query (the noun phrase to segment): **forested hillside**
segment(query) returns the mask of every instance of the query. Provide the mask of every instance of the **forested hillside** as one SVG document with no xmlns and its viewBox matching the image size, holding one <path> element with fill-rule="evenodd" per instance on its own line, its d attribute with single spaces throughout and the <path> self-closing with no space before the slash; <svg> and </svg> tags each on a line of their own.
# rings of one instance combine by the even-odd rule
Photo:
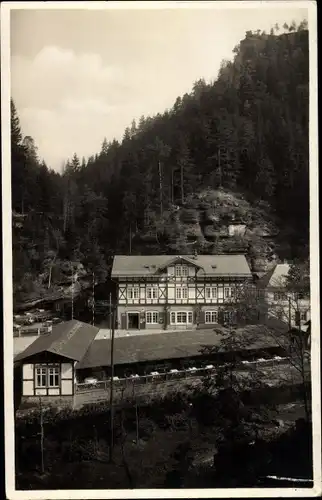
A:
<svg viewBox="0 0 322 500">
<path fill-rule="evenodd" d="M 14 282 L 16 295 L 43 294 L 69 279 L 71 269 L 81 263 L 84 275 L 94 272 L 100 281 L 106 278 L 113 253 L 216 253 L 243 249 L 252 258 L 306 258 L 308 253 L 309 211 L 309 76 L 308 33 L 305 21 L 298 27 L 285 25 L 281 35 L 277 26 L 270 34 L 249 32 L 234 50 L 234 61 L 223 61 L 217 80 L 208 84 L 202 79 L 194 83 L 191 93 L 177 98 L 172 108 L 152 117 L 143 117 L 126 128 L 122 141 L 103 141 L 101 151 L 87 159 L 79 159 L 76 153 L 66 164 L 62 175 L 52 171 L 37 157 L 37 149 L 31 137 L 22 137 L 17 112 L 12 101 L 12 185 Z M 246 230 L 242 236 L 227 238 L 227 228 L 230 223 L 245 224 Z"/>
</svg>

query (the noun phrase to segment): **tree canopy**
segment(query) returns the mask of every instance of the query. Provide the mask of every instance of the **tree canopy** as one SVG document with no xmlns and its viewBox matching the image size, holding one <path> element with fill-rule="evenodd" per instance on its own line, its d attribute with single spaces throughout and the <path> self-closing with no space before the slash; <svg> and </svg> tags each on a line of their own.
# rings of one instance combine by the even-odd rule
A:
<svg viewBox="0 0 322 500">
<path fill-rule="evenodd" d="M 87 159 L 80 159 L 77 154 L 67 160 L 62 173 L 53 172 L 38 156 L 36 144 L 31 136 L 23 137 L 15 105 L 11 101 L 12 181 L 12 210 L 24 217 L 23 228 L 14 227 L 14 275 L 17 283 L 27 271 L 37 273 L 44 271 L 43 264 L 47 252 L 54 249 L 60 259 L 80 260 L 103 277 L 114 253 L 169 253 L 192 250 L 187 244 L 187 237 L 176 230 L 181 223 L 175 209 L 192 208 L 194 195 L 208 189 L 237 193 L 253 206 L 262 204 L 278 226 L 277 244 L 287 258 L 306 258 L 308 254 L 309 214 L 309 65 L 307 24 L 285 26 L 282 34 L 278 26 L 269 34 L 249 31 L 234 51 L 234 61 L 224 61 L 215 82 L 207 83 L 202 78 L 193 84 L 191 93 L 177 97 L 171 109 L 152 117 L 142 117 L 125 129 L 122 141 L 103 139 L 100 151 Z M 209 253 L 209 245 L 204 237 L 196 237 L 195 249 L 201 253 Z"/>
</svg>

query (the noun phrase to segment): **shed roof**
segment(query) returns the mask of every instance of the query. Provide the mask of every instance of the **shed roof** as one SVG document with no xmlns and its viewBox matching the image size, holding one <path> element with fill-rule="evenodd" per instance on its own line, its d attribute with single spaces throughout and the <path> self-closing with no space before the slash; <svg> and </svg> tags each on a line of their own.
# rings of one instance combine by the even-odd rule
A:
<svg viewBox="0 0 322 500">
<path fill-rule="evenodd" d="M 195 265 L 198 269 L 198 275 L 215 276 L 242 276 L 251 277 L 251 270 L 244 254 L 225 254 L 221 255 L 200 255 L 196 256 L 190 255 L 138 255 L 115 255 L 112 270 L 112 277 L 152 276 L 161 273 L 161 270 L 179 260 L 185 261 L 191 265 Z"/>
<path fill-rule="evenodd" d="M 190 331 L 168 332 L 162 334 L 138 335 L 130 337 L 123 337 L 115 338 L 114 343 L 114 361 L 115 365 L 127 364 L 151 361 L 159 361 L 163 360 L 199 356 L 202 348 L 206 346 L 211 347 L 219 347 L 222 337 L 220 332 L 224 333 L 226 331 L 222 326 L 215 329 L 194 330 Z M 266 348 L 278 345 L 274 340 L 273 336 L 269 335 L 269 329 L 274 329 L 275 333 L 288 330 L 286 323 L 278 322 L 265 325 L 254 325 L 243 328 L 237 330 L 241 346 L 246 350 Z M 78 362 L 76 366 L 77 369 L 91 368 L 110 365 L 111 349 L 111 343 L 110 339 L 100 339 L 94 341 L 90 346 L 83 359 Z"/>
<path fill-rule="evenodd" d="M 77 361 L 81 360 L 96 336 L 99 330 L 98 328 L 76 320 L 71 320 L 54 326 L 51 332 L 47 334 L 41 335 L 30 345 L 22 352 L 15 357 L 15 362 L 20 361 L 43 352 L 50 352 Z"/>
</svg>

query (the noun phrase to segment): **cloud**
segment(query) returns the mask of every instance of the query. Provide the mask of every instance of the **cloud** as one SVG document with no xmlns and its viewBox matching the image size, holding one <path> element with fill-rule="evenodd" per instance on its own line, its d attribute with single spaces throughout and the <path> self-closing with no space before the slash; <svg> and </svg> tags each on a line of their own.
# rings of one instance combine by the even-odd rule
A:
<svg viewBox="0 0 322 500">
<path fill-rule="evenodd" d="M 62 160 L 76 151 L 81 155 L 87 156 L 97 151 L 105 134 L 104 130 L 110 131 L 109 124 L 114 123 L 116 135 L 120 135 L 124 128 L 124 122 L 120 123 L 118 128 L 118 119 L 114 116 L 126 103 L 126 90 L 122 69 L 104 64 L 100 55 L 92 53 L 77 54 L 72 51 L 53 46 L 43 48 L 32 60 L 19 56 L 12 57 L 11 73 L 12 77 L 12 95 L 16 103 L 24 135 L 33 135 L 38 146 L 40 156 L 56 169 L 60 167 Z"/>
<path fill-rule="evenodd" d="M 77 54 L 72 51 L 53 46 L 49 46 L 42 49 L 33 60 L 17 56 L 12 57 L 12 87 L 13 95 L 18 95 L 19 99 L 32 105 L 58 105 L 62 99 L 91 99 L 94 95 L 98 100 L 106 95 L 107 88 L 111 86 L 115 87 L 122 78 L 122 72 L 120 68 L 104 66 L 102 59 L 99 54 Z M 23 74 L 23 81 L 20 80 Z"/>
</svg>

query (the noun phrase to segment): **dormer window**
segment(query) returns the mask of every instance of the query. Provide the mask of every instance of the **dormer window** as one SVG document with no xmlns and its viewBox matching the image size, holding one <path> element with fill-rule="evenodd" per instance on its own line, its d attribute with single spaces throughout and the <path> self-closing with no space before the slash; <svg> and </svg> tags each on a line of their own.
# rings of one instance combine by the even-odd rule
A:
<svg viewBox="0 0 322 500">
<path fill-rule="evenodd" d="M 186 265 L 176 265 L 175 268 L 175 273 L 176 277 L 188 277 L 188 266 Z"/>
</svg>

